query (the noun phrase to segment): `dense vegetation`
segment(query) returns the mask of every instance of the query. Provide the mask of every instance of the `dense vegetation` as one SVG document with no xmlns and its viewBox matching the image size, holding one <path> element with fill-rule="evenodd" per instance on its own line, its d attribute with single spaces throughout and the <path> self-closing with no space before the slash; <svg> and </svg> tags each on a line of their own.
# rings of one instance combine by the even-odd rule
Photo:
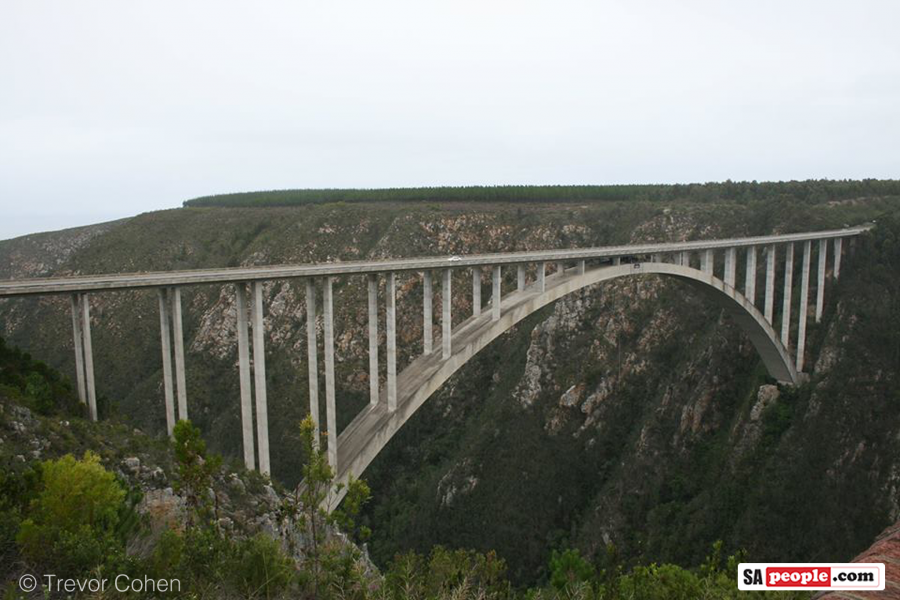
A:
<svg viewBox="0 0 900 600">
<path fill-rule="evenodd" d="M 544 588 L 515 589 L 506 576 L 506 563 L 495 554 L 435 547 L 426 555 L 411 552 L 397 555 L 383 575 L 369 568 L 355 546 L 339 541 L 332 532 L 335 525 L 350 533 L 366 535 L 352 520 L 369 494 L 364 482 L 353 481 L 341 509 L 327 515 L 323 504 L 334 477 L 315 441 L 309 418 L 300 427 L 306 455 L 305 484 L 286 496 L 282 522 L 301 531 L 302 547 L 289 532 L 282 540 L 263 533 L 241 538 L 225 534 L 216 517 L 217 503 L 211 480 L 222 467 L 221 459 L 208 453 L 197 428 L 185 420 L 177 423 L 170 449 L 178 475 L 176 484 L 189 509 L 184 521 L 154 532 L 151 516 L 139 514 L 135 508 L 141 492 L 103 466 L 99 456 L 88 450 L 80 459 L 68 453 L 56 459 L 21 463 L 0 452 L 0 557 L 3 563 L 0 585 L 5 598 L 22 598 L 16 582 L 22 574 L 52 573 L 59 578 L 115 580 L 120 574 L 128 577 L 113 585 L 129 586 L 128 581 L 177 581 L 177 598 L 295 598 L 379 600 L 438 599 L 668 599 L 681 600 L 737 598 L 736 567 L 739 557 L 722 557 L 720 543 L 697 570 L 653 564 L 626 570 L 621 566 L 600 570 L 573 549 L 553 554 L 549 567 L 551 578 Z M 46 366 L 30 363 L 13 351 L 0 355 L 0 373 L 8 370 L 47 373 Z M 36 400 L 27 384 L 19 384 L 17 400 Z M 75 597 L 119 597 L 110 587 L 106 593 L 76 592 Z M 59 418 L 62 398 L 57 398 L 54 407 L 43 405 L 47 415 Z M 71 596 L 54 590 L 45 590 L 44 597 Z M 139 597 L 143 592 L 133 591 L 125 595 Z M 6 395 L 4 407 L 14 406 Z M 806 597 L 780 594 L 778 598 Z"/>
<path fill-rule="evenodd" d="M 785 182 L 719 182 L 689 184 L 514 186 L 471 186 L 373 189 L 306 189 L 237 193 L 200 197 L 183 202 L 185 207 L 243 207 L 286 206 L 332 202 L 526 202 L 660 201 L 667 202 L 680 200 L 697 201 L 731 200 L 738 201 L 788 199 L 811 203 L 871 196 L 900 196 L 900 180 L 809 180 Z"/>
</svg>

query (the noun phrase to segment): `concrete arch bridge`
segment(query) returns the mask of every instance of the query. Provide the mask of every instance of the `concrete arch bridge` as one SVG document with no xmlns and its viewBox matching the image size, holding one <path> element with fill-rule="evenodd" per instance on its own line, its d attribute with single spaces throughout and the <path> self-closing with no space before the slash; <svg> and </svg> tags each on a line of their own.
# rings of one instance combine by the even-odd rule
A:
<svg viewBox="0 0 900 600">
<path fill-rule="evenodd" d="M 803 376 L 807 323 L 810 317 L 810 270 L 813 253 L 817 261 L 813 318 L 821 320 L 825 297 L 828 257 L 831 253 L 833 279 L 839 278 L 844 242 L 868 230 L 869 225 L 838 230 L 742 238 L 596 248 L 302 265 L 291 265 L 0 281 L 0 297 L 52 294 L 70 294 L 78 392 L 94 420 L 97 416 L 89 294 L 150 287 L 157 290 L 163 361 L 164 410 L 170 435 L 177 418 L 188 418 L 182 326 L 181 286 L 217 283 L 232 286 L 236 295 L 242 443 L 246 467 L 270 473 L 264 342 L 264 307 L 262 285 L 265 281 L 302 278 L 306 282 L 307 323 L 314 323 L 318 317 L 317 280 L 321 280 L 326 420 L 320 420 L 317 328 L 307 326 L 310 412 L 317 429 L 327 432 L 327 456 L 341 484 L 362 473 L 384 446 L 438 388 L 477 353 L 518 322 L 543 307 L 575 291 L 620 277 L 653 274 L 682 281 L 728 312 L 752 342 L 770 375 L 781 383 L 797 384 Z M 333 283 L 336 278 L 354 276 L 367 278 L 370 403 L 337 435 L 334 358 Z M 420 272 L 423 286 L 423 353 L 397 373 L 396 273 Z M 470 269 L 472 277 L 472 314 L 456 327 L 452 327 L 452 270 Z M 384 278 L 386 386 L 379 389 L 379 278 Z M 442 288 L 441 336 L 434 335 L 433 278 L 436 274 Z M 502 295 L 502 269 L 516 269 L 516 289 Z M 482 275 L 490 271 L 491 295 L 482 303 Z M 776 294 L 781 296 L 781 324 L 773 323 Z M 796 341 L 789 339 L 794 314 L 798 322 Z M 795 273 L 795 247 L 801 250 L 799 274 Z M 334 493 L 329 504 L 336 507 L 345 490 Z M 799 300 L 791 297 L 798 274 L 800 282 Z M 776 266 L 781 267 L 781 293 L 777 293 Z"/>
</svg>

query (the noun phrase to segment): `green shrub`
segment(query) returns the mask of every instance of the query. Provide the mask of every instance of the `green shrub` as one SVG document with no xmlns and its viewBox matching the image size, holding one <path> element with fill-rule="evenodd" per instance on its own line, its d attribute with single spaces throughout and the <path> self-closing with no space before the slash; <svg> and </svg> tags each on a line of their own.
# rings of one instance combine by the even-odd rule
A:
<svg viewBox="0 0 900 600">
<path fill-rule="evenodd" d="M 125 492 L 113 475 L 102 466 L 97 455 L 88 451 L 80 461 L 69 455 L 42 463 L 41 490 L 29 507 L 28 516 L 21 524 L 16 540 L 24 557 L 37 564 L 53 566 L 56 572 L 74 575 L 88 571 L 124 552 L 124 544 L 116 534 L 121 515 L 125 508 Z"/>
<path fill-rule="evenodd" d="M 278 542 L 266 534 L 258 534 L 253 537 L 236 543 L 229 573 L 236 588 L 248 598 L 255 597 L 271 598 L 276 597 L 288 587 L 295 578 L 296 569 L 293 560 L 286 556 Z"/>
</svg>

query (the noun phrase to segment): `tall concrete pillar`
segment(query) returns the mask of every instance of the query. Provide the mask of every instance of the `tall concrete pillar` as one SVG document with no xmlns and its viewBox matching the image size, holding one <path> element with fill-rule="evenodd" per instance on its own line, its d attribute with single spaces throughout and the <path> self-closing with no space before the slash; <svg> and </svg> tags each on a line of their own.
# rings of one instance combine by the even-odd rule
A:
<svg viewBox="0 0 900 600">
<path fill-rule="evenodd" d="M 766 256 L 767 260 L 766 265 L 765 296 L 764 313 L 766 320 L 770 325 L 774 325 L 773 321 L 774 309 L 774 293 L 776 250 L 776 246 L 772 244 L 767 247 Z"/>
<path fill-rule="evenodd" d="M 270 475 L 270 460 L 268 430 L 266 377 L 265 360 L 265 338 L 263 314 L 263 282 L 257 281 L 252 283 L 252 291 L 253 297 L 251 305 L 253 345 L 253 369 L 255 388 L 256 415 L 259 470 L 264 475 Z"/>
<path fill-rule="evenodd" d="M 169 313 L 167 293 L 166 289 L 160 288 L 158 292 L 161 338 L 163 377 L 163 384 L 167 430 L 167 434 L 172 437 L 175 423 L 175 415 L 172 368 L 172 359 L 170 341 Z"/>
<path fill-rule="evenodd" d="M 396 331 L 396 273 L 390 272 L 386 279 L 386 349 L 387 353 L 386 364 L 387 405 L 390 412 L 396 411 L 397 405 L 397 354 Z"/>
<path fill-rule="evenodd" d="M 314 441 L 318 446 L 320 429 L 318 386 L 317 343 L 317 330 L 316 326 L 317 318 L 316 297 L 315 280 L 311 278 L 306 280 L 306 305 L 307 317 L 306 321 L 307 335 L 308 368 L 309 404 L 310 416 L 314 426 Z"/>
<path fill-rule="evenodd" d="M 175 378 L 177 394 L 178 412 L 179 420 L 188 420 L 186 392 L 183 327 L 181 300 L 181 292 L 179 287 L 173 287 L 170 291 L 170 298 L 172 305 L 173 337 L 175 362 Z"/>
<path fill-rule="evenodd" d="M 83 344 L 83 337 L 80 317 L 79 306 L 80 298 L 78 294 L 72 294 L 71 298 L 71 310 L 73 330 L 73 344 L 75 353 L 76 367 L 76 375 L 77 387 L 79 398 L 82 404 L 87 404 L 86 396 L 84 363 Z"/>
<path fill-rule="evenodd" d="M 96 401 L 96 390 L 95 386 L 90 314 L 90 306 L 89 295 L 84 292 L 81 296 L 82 330 L 83 336 L 83 348 L 85 363 L 85 376 L 87 397 L 90 415 L 93 421 L 97 421 L 98 415 Z"/>
<path fill-rule="evenodd" d="M 809 280 L 811 245 L 811 241 L 806 241 L 803 246 L 804 252 L 802 269 L 800 308 L 796 365 L 797 372 L 802 372 L 804 364 L 805 343 L 808 307 Z"/>
<path fill-rule="evenodd" d="M 451 269 L 445 269 L 442 274 L 442 358 L 445 360 L 450 358 L 452 352 L 451 343 L 452 320 L 451 309 L 451 281 L 452 273 Z"/>
<path fill-rule="evenodd" d="M 242 441 L 245 465 L 248 470 L 254 470 L 256 466 L 253 425 L 251 381 L 249 351 L 248 314 L 248 307 L 245 283 L 235 284 L 239 372 L 241 407 Z"/>
<path fill-rule="evenodd" d="M 517 265 L 517 291 L 523 291 L 526 286 L 526 273 L 524 265 Z"/>
<path fill-rule="evenodd" d="M 680 255 L 680 264 L 686 267 L 690 267 L 690 259 L 691 255 L 690 251 L 682 251 Z"/>
<path fill-rule="evenodd" d="M 325 373 L 326 418 L 327 436 L 327 455 L 329 464 L 336 473 L 338 468 L 337 459 L 337 437 L 334 364 L 334 336 L 333 313 L 333 277 L 325 277 L 323 288 L 323 325 Z"/>
<path fill-rule="evenodd" d="M 501 265 L 497 265 L 493 267 L 491 308 L 492 306 L 492 321 L 496 321 L 500 319 L 501 309 Z"/>
<path fill-rule="evenodd" d="M 818 267 L 817 290 L 815 318 L 816 323 L 820 323 L 822 315 L 824 304 L 825 281 L 827 258 L 827 239 L 820 239 L 818 246 Z"/>
<path fill-rule="evenodd" d="M 481 297 L 481 267 L 477 266 L 474 267 L 472 272 L 473 280 L 473 316 L 479 316 L 481 313 L 482 304 Z"/>
<path fill-rule="evenodd" d="M 432 279 L 431 272 L 427 271 L 423 273 L 423 351 L 425 355 L 430 355 L 433 350 L 433 298 Z"/>
<path fill-rule="evenodd" d="M 586 261 L 584 260 L 580 260 L 578 261 L 577 262 L 577 271 L 578 275 L 582 275 L 585 274 L 586 270 Z"/>
<path fill-rule="evenodd" d="M 792 301 L 793 271 L 794 246 L 791 242 L 786 247 L 783 301 L 781 333 L 781 341 L 785 348 L 789 348 Z"/>
<path fill-rule="evenodd" d="M 736 248 L 728 248 L 725 252 L 725 257 L 724 280 L 726 284 L 732 287 L 736 287 Z"/>
<path fill-rule="evenodd" d="M 620 266 L 622 258 L 620 257 L 614 257 L 612 260 L 612 265 L 615 266 Z"/>
<path fill-rule="evenodd" d="M 756 247 L 749 247 L 746 251 L 746 267 L 744 293 L 745 296 L 751 304 L 755 304 L 756 290 L 757 262 L 757 251 Z"/>
<path fill-rule="evenodd" d="M 537 279 L 538 289 L 540 293 L 545 292 L 546 288 L 546 263 L 540 262 L 537 266 Z"/>
<path fill-rule="evenodd" d="M 378 352 L 378 313 L 377 306 L 378 284 L 377 275 L 373 274 L 367 275 L 368 295 L 368 324 L 369 346 L 369 365 L 370 403 L 373 407 L 378 404 L 379 396 L 379 375 Z"/>
<path fill-rule="evenodd" d="M 710 275 L 714 275 L 714 253 L 712 249 L 705 249 L 701 255 L 701 270 L 705 273 Z"/>
<path fill-rule="evenodd" d="M 559 261 L 556 264 L 556 270 L 557 274 L 561 275 L 564 274 L 565 270 L 565 265 L 563 262 Z"/>
<path fill-rule="evenodd" d="M 842 253 L 842 238 L 834 238 L 834 278 L 836 282 L 839 278 L 840 272 L 841 261 Z"/>
<path fill-rule="evenodd" d="M 663 262 L 663 255 L 660 253 L 653 253 L 651 257 L 651 262 L 655 263 L 659 263 Z"/>
</svg>

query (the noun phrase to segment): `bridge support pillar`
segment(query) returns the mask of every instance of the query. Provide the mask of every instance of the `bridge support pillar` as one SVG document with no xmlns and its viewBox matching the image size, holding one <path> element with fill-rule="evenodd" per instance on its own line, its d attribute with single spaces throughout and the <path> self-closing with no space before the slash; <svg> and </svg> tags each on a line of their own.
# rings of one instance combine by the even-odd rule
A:
<svg viewBox="0 0 900 600">
<path fill-rule="evenodd" d="M 834 278 L 836 282 L 839 279 L 841 263 L 842 251 L 842 238 L 834 238 Z"/>
<path fill-rule="evenodd" d="M 794 243 L 788 243 L 785 249 L 785 266 L 782 315 L 781 336 L 782 343 L 785 348 L 789 348 L 792 302 L 793 271 L 794 251 Z"/>
<path fill-rule="evenodd" d="M 254 470 L 256 466 L 253 426 L 249 348 L 248 319 L 248 306 L 245 287 L 243 283 L 235 284 L 238 349 L 239 375 L 241 406 L 242 441 L 245 466 L 248 470 Z M 169 407 L 167 402 L 167 413 Z"/>
<path fill-rule="evenodd" d="M 481 313 L 482 304 L 481 299 L 481 267 L 477 266 L 473 268 L 472 276 L 473 274 L 473 316 L 478 317 Z"/>
<path fill-rule="evenodd" d="M 387 405 L 390 412 L 396 411 L 397 405 L 397 374 L 396 357 L 397 353 L 396 332 L 396 274 L 392 272 L 387 275 L 386 290 L 386 348 L 387 354 L 386 363 Z M 335 429 L 335 454 L 336 450 L 337 434 Z"/>
<path fill-rule="evenodd" d="M 167 430 L 167 434 L 171 437 L 173 433 L 175 420 L 171 346 L 168 294 L 166 289 L 160 288 L 158 292 L 161 338 L 163 377 L 163 384 Z"/>
<path fill-rule="evenodd" d="M 445 269 L 442 274 L 442 357 L 445 361 L 450 358 L 452 351 L 451 345 L 452 317 L 451 313 L 452 301 L 451 293 L 452 269 Z"/>
<path fill-rule="evenodd" d="M 337 460 L 337 436 L 335 394 L 333 302 L 333 277 L 325 277 L 323 291 L 323 323 L 325 375 L 326 416 L 327 438 L 327 455 L 329 464 L 336 472 L 338 467 Z"/>
<path fill-rule="evenodd" d="M 774 294 L 776 250 L 776 246 L 772 244 L 766 248 L 766 273 L 765 288 L 764 315 L 767 322 L 773 326 L 774 310 Z"/>
<path fill-rule="evenodd" d="M 824 304 L 825 280 L 827 261 L 827 239 L 820 239 L 818 246 L 818 267 L 817 290 L 815 317 L 816 324 L 820 322 L 822 316 Z"/>
<path fill-rule="evenodd" d="M 73 294 L 70 298 L 71 302 L 71 311 L 73 331 L 73 344 L 75 353 L 76 367 L 76 379 L 79 398 L 82 404 L 87 404 L 85 384 L 84 356 L 83 351 L 83 337 L 81 323 L 81 317 L 79 313 L 80 294 Z"/>
<path fill-rule="evenodd" d="M 432 277 L 431 272 L 427 271 L 423 273 L 423 353 L 427 355 L 431 354 L 433 350 L 433 300 Z"/>
<path fill-rule="evenodd" d="M 744 293 L 745 296 L 751 304 L 755 305 L 756 291 L 757 265 L 757 250 L 755 246 L 747 248 L 746 255 L 746 267 Z"/>
<path fill-rule="evenodd" d="M 805 349 L 807 320 L 808 312 L 809 280 L 811 245 L 811 241 L 805 241 L 803 247 L 804 256 L 803 254 L 800 304 L 796 369 L 798 373 L 803 371 Z"/>
<path fill-rule="evenodd" d="M 524 265 L 517 265 L 517 291 L 523 291 L 526 286 L 526 274 Z"/>
<path fill-rule="evenodd" d="M 617 266 L 621 265 L 621 257 L 614 257 L 612 260 L 612 264 L 613 266 Z"/>
<path fill-rule="evenodd" d="M 556 271 L 558 275 L 563 275 L 565 271 L 565 265 L 563 262 L 559 261 L 556 264 Z"/>
<path fill-rule="evenodd" d="M 540 262 L 537 266 L 537 279 L 538 289 L 540 293 L 544 293 L 546 290 L 546 263 Z"/>
<path fill-rule="evenodd" d="M 367 277 L 368 299 L 368 325 L 369 347 L 369 369 L 370 405 L 374 406 L 378 404 L 379 396 L 378 333 L 378 312 L 377 308 L 378 284 L 377 275 L 370 273 Z"/>
<path fill-rule="evenodd" d="M 660 253 L 656 253 L 651 255 L 651 262 L 656 263 L 662 263 L 663 261 L 663 255 Z"/>
<path fill-rule="evenodd" d="M 306 319 L 307 337 L 308 367 L 309 403 L 310 417 L 314 426 L 314 443 L 318 446 L 320 434 L 320 422 L 318 388 L 317 341 L 317 330 L 316 326 L 317 318 L 316 297 L 315 280 L 311 278 L 306 280 L 306 309 L 307 315 Z"/>
<path fill-rule="evenodd" d="M 498 265 L 493 267 L 492 278 L 492 296 L 491 300 L 492 314 L 492 321 L 497 321 L 500 319 L 501 309 L 501 266 Z"/>
<path fill-rule="evenodd" d="M 86 390 L 90 416 L 93 421 L 97 421 L 98 415 L 96 401 L 96 392 L 94 376 L 94 366 L 93 361 L 89 295 L 86 292 L 81 295 L 81 308 L 83 343 L 83 349 L 85 364 L 85 370 Z"/>
<path fill-rule="evenodd" d="M 173 338 L 175 363 L 175 379 L 177 392 L 178 414 L 179 420 L 188 420 L 186 388 L 182 309 L 181 300 L 181 291 L 179 287 L 173 287 L 170 291 L 170 298 L 172 306 Z"/>
<path fill-rule="evenodd" d="M 736 248 L 728 248 L 725 252 L 724 280 L 726 284 L 734 288 L 736 285 Z"/>
<path fill-rule="evenodd" d="M 703 250 L 703 254 L 701 256 L 701 270 L 709 275 L 713 275 L 714 271 L 714 253 L 712 249 Z"/>
<path fill-rule="evenodd" d="M 690 267 L 690 259 L 691 255 L 690 251 L 683 251 L 680 255 L 680 264 L 683 266 Z"/>
<path fill-rule="evenodd" d="M 252 291 L 253 297 L 251 306 L 253 345 L 253 369 L 255 389 L 257 436 L 260 472 L 265 475 L 270 475 L 270 463 L 267 416 L 267 400 L 266 381 L 263 312 L 263 283 L 258 281 L 252 284 Z"/>
<path fill-rule="evenodd" d="M 577 275 L 581 275 L 585 274 L 586 270 L 586 261 L 584 260 L 581 260 L 577 261 Z"/>
</svg>

